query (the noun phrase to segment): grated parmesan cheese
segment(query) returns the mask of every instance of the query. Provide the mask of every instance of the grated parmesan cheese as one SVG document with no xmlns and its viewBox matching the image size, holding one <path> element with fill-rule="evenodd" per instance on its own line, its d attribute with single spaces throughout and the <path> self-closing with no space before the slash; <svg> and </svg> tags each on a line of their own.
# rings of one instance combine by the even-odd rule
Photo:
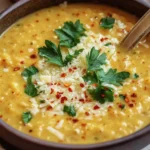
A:
<svg viewBox="0 0 150 150">
<path fill-rule="evenodd" d="M 64 134 L 62 133 L 50 126 L 47 127 L 49 128 L 47 128 L 49 132 L 50 132 L 61 140 L 65 139 L 64 138 Z"/>
</svg>

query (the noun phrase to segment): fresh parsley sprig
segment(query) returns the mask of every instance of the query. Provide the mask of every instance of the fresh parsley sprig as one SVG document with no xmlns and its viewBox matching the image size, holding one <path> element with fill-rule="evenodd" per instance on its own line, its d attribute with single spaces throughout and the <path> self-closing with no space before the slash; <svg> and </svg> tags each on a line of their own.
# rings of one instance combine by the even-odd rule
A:
<svg viewBox="0 0 150 150">
<path fill-rule="evenodd" d="M 130 77 L 130 73 L 128 72 L 122 71 L 124 72 L 117 72 L 117 69 L 109 69 L 107 73 L 105 73 L 103 69 L 99 69 L 101 70 L 98 70 L 96 74 L 97 74 L 97 76 L 98 80 L 102 83 L 106 83 L 115 85 L 116 86 L 121 86 L 126 79 Z"/>
<path fill-rule="evenodd" d="M 69 113 L 67 114 L 73 117 L 76 116 L 76 111 L 74 106 L 73 105 L 69 106 L 65 105 L 63 111 L 67 113 Z"/>
<path fill-rule="evenodd" d="M 61 67 L 65 66 L 69 63 L 75 58 L 77 58 L 79 54 L 83 51 L 83 49 L 77 50 L 72 55 L 70 54 L 67 55 L 63 61 L 61 50 L 60 52 L 60 46 L 56 47 L 56 45 L 50 41 L 48 39 L 47 41 L 46 39 L 45 44 L 47 46 L 41 47 L 37 50 L 39 50 L 39 56 L 46 58 L 47 62 L 49 62 L 53 64 L 55 64 Z"/>
<path fill-rule="evenodd" d="M 63 27 L 60 29 L 56 29 L 55 32 L 59 38 L 60 40 L 60 46 L 64 46 L 70 48 L 76 46 L 80 41 L 80 37 L 85 36 L 85 27 L 84 29 L 83 24 L 80 23 L 80 20 L 78 20 L 74 23 L 70 21 L 71 22 L 65 22 Z"/>
<path fill-rule="evenodd" d="M 94 100 L 95 100 L 102 104 L 106 102 L 113 102 L 114 100 L 114 94 L 113 89 L 109 88 L 110 87 L 105 87 L 100 84 L 98 84 L 98 86 L 94 89 L 88 89 L 88 91 Z"/>
<path fill-rule="evenodd" d="M 32 76 L 39 72 L 37 68 L 35 66 L 31 66 L 25 69 L 24 70 L 21 75 L 25 77 L 27 77 L 27 82 L 24 92 L 28 95 L 32 97 L 38 96 L 38 92 L 35 86 L 32 82 Z"/>
<path fill-rule="evenodd" d="M 106 54 L 104 53 L 100 55 L 100 52 L 99 51 L 94 48 L 96 47 L 93 47 L 90 52 L 86 57 L 87 65 L 88 68 L 86 69 L 89 71 L 95 71 L 101 69 L 101 65 L 107 64 L 106 63 Z"/>
<path fill-rule="evenodd" d="M 22 121 L 26 124 L 30 122 L 33 117 L 31 113 L 32 112 L 24 112 L 22 115 Z"/>
<path fill-rule="evenodd" d="M 111 17 L 104 17 L 106 18 L 102 18 L 100 22 L 100 27 L 104 28 L 105 29 L 109 29 L 113 28 L 115 23 L 115 19 Z"/>
<path fill-rule="evenodd" d="M 32 97 L 34 97 L 38 96 L 38 92 L 35 86 L 32 82 L 32 78 L 30 77 L 28 77 L 27 80 L 27 82 L 24 92 L 28 95 Z"/>
<path fill-rule="evenodd" d="M 37 68 L 35 66 L 31 66 L 28 68 L 24 69 L 24 70 L 21 75 L 25 77 L 29 77 L 39 72 Z"/>
<path fill-rule="evenodd" d="M 124 72 L 117 72 L 117 69 L 109 69 L 108 72 L 104 72 L 104 70 L 102 67 L 106 62 L 106 56 L 107 55 L 103 54 L 100 55 L 98 50 L 97 50 L 93 47 L 90 52 L 86 57 L 87 65 L 87 71 L 86 75 L 83 76 L 84 81 L 90 84 L 96 84 L 96 87 L 92 88 L 94 87 L 88 89 L 89 94 L 91 95 L 93 99 L 98 101 L 103 104 L 103 103 L 108 102 L 113 102 L 114 100 L 114 91 L 113 89 L 109 87 L 103 86 L 103 83 L 112 84 L 117 86 L 121 86 L 126 79 L 130 77 L 130 73 L 128 72 L 122 71 Z"/>
<path fill-rule="evenodd" d="M 60 50 L 60 46 L 56 47 L 56 45 L 50 41 L 49 40 L 45 40 L 45 45 L 44 47 L 40 47 L 38 50 L 39 57 L 40 56 L 46 58 L 47 61 L 51 63 L 55 64 L 62 67 L 63 65 L 64 67 L 64 65 L 61 52 Z"/>
<path fill-rule="evenodd" d="M 82 51 L 83 53 L 83 49 L 79 49 L 81 50 L 77 50 L 73 53 L 75 54 L 70 55 L 72 54 L 68 54 L 65 58 L 64 62 L 64 66 L 65 66 L 69 63 L 72 62 L 73 59 L 78 57 L 78 56 Z"/>
<path fill-rule="evenodd" d="M 83 76 L 84 81 L 87 82 L 89 83 L 87 84 L 93 84 L 98 82 L 97 76 L 95 72 L 87 72 L 86 75 Z"/>
</svg>

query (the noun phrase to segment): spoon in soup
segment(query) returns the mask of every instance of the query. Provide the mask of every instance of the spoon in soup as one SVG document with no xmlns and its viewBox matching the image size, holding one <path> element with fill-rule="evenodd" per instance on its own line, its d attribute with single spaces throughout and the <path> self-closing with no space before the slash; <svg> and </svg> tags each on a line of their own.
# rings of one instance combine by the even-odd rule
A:
<svg viewBox="0 0 150 150">
<path fill-rule="evenodd" d="M 150 8 L 144 15 L 135 25 L 131 31 L 129 33 L 122 41 L 120 45 L 122 45 L 120 46 L 127 49 L 131 49 L 137 45 L 140 40 L 150 33 Z"/>
</svg>

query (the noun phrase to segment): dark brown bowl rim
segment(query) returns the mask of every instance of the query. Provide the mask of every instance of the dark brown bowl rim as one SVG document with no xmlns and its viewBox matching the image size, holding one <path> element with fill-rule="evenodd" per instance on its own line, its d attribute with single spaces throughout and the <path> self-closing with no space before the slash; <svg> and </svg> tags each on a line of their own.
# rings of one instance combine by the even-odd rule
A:
<svg viewBox="0 0 150 150">
<path fill-rule="evenodd" d="M 32 143 L 34 143 L 38 145 L 49 147 L 51 147 L 63 149 L 83 149 L 100 148 L 104 148 L 117 145 L 118 144 L 124 143 L 132 140 L 144 135 L 149 132 L 150 132 L 150 125 L 146 126 L 145 128 L 138 131 L 134 133 L 124 137 L 114 140 L 106 142 L 93 144 L 65 144 L 54 142 L 52 142 L 48 141 L 33 137 L 29 135 L 23 133 L 12 127 L 4 122 L 5 121 L 0 120 L 0 128 L 1 126 L 3 127 L 9 132 L 10 132 L 14 135 L 26 141 L 28 141 Z"/>
<path fill-rule="evenodd" d="M 9 125 L 2 120 L 0 118 L 0 128 L 2 128 L 2 127 L 8 131 L 10 133 L 11 133 L 16 136 L 26 141 L 37 144 L 38 145 L 49 147 L 51 147 L 63 149 L 83 149 L 104 148 L 108 147 L 127 142 L 142 136 L 143 135 L 150 132 L 150 125 L 149 125 L 142 129 L 134 133 L 124 137 L 114 140 L 109 141 L 107 142 L 92 144 L 65 144 L 53 142 L 48 141 L 33 137 L 29 135 L 25 134 L 14 128 Z M 23 0 L 19 2 L 18 2 L 15 9 L 29 2 L 29 0 Z M 1 15 L 0 18 L 1 19 L 6 15 L 12 11 L 13 9 L 14 11 L 14 7 L 11 7 Z"/>
</svg>

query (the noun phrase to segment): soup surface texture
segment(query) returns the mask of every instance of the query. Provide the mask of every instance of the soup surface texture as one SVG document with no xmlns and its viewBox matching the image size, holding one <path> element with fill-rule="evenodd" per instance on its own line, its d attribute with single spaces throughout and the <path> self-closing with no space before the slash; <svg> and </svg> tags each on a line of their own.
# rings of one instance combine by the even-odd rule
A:
<svg viewBox="0 0 150 150">
<path fill-rule="evenodd" d="M 18 21 L 5 32 L 0 38 L 0 84 L 0 119 L 22 132 L 38 138 L 61 143 L 87 144 L 108 141 L 126 136 L 135 132 L 150 124 L 150 40 L 148 37 L 142 41 L 131 51 L 124 50 L 118 47 L 119 43 L 131 29 L 138 19 L 135 16 L 114 8 L 107 6 L 91 4 L 68 4 L 64 3 L 59 6 L 49 8 L 38 11 Z"/>
</svg>

